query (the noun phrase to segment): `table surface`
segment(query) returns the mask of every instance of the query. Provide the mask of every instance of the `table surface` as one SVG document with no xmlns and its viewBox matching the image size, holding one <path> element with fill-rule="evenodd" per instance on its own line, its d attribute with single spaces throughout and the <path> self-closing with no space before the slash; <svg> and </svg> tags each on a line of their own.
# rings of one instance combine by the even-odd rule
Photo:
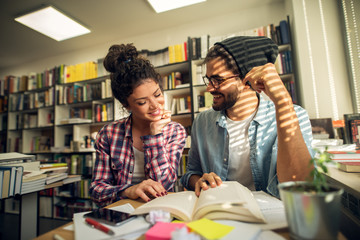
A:
<svg viewBox="0 0 360 240">
<path fill-rule="evenodd" d="M 57 228 L 41 235 L 35 238 L 37 240 L 45 240 L 54 239 L 54 235 L 56 234 L 66 240 L 73 240 L 74 238 L 74 231 L 64 229 L 64 227 L 66 227 L 74 223 L 71 222 Z M 140 206 L 145 203 L 145 202 L 137 200 L 125 199 L 124 199 L 107 206 L 106 208 L 109 208 L 129 203 L 135 208 L 139 207 Z"/>
<path fill-rule="evenodd" d="M 61 237 L 65 240 L 73 240 L 74 238 L 74 232 L 75 231 L 63 229 L 66 227 L 74 223 L 71 222 L 57 228 L 41 235 L 33 239 L 38 240 L 45 240 L 54 239 L 54 235 L 56 234 Z M 135 208 L 139 207 L 140 206 L 145 203 L 144 201 L 127 199 L 124 199 L 107 206 L 106 208 L 109 208 L 129 203 Z M 273 231 L 283 236 L 286 239 L 290 239 L 289 236 L 288 229 L 278 229 Z M 144 239 L 144 237 L 140 237 L 139 240 Z"/>
<path fill-rule="evenodd" d="M 74 240 L 74 231 L 64 229 L 64 227 L 66 227 L 74 223 L 71 222 L 57 228 L 41 235 L 33 239 L 36 240 L 45 240 L 54 239 L 54 235 L 56 234 L 61 237 L 65 240 Z M 106 208 L 109 208 L 129 203 L 135 208 L 139 207 L 140 206 L 145 203 L 144 201 L 127 199 L 124 199 L 107 206 Z M 289 232 L 287 228 L 283 228 L 285 229 L 280 229 L 272 230 L 276 233 L 280 235 L 286 239 L 290 239 Z M 339 233 L 338 240 L 346 240 L 346 238 L 342 235 L 344 234 Z M 137 240 L 141 240 L 145 239 L 143 235 L 142 237 L 141 237 Z"/>
</svg>

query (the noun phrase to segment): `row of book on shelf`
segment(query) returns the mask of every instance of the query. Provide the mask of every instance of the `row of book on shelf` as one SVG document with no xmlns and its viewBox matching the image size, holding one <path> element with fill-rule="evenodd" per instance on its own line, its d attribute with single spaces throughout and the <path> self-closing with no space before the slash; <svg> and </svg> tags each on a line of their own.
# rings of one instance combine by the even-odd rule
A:
<svg viewBox="0 0 360 240">
<path fill-rule="evenodd" d="M 46 185 L 52 184 L 61 181 L 62 184 L 81 180 L 81 175 L 75 175 L 69 176 L 67 163 L 53 163 L 41 164 L 40 161 L 36 161 L 34 155 L 28 155 L 12 152 L 14 153 L 6 153 L 0 154 L 0 199 L 8 198 L 17 195 L 21 195 L 42 190 L 44 189 Z"/>
<path fill-rule="evenodd" d="M 189 79 L 186 79 L 182 76 L 185 75 L 180 72 L 172 72 L 169 74 L 167 74 L 162 77 L 162 85 L 164 90 L 168 90 L 185 87 L 189 87 L 190 86 Z"/>
<path fill-rule="evenodd" d="M 94 100 L 110 98 L 112 97 L 111 84 L 110 78 L 100 82 L 86 83 L 88 82 L 82 83 L 75 83 L 72 85 L 56 85 L 57 101 L 58 104 L 65 104 L 83 102 Z"/>
<path fill-rule="evenodd" d="M 113 121 L 114 119 L 114 106 L 113 102 L 107 102 L 109 103 L 96 104 L 94 105 L 95 113 L 95 122 Z"/>
<path fill-rule="evenodd" d="M 8 110 L 8 96 L 2 95 L 0 95 L 0 113 L 5 112 L 9 111 Z"/>
<path fill-rule="evenodd" d="M 90 177 L 92 174 L 92 170 L 94 158 L 93 154 L 70 154 L 72 155 L 67 154 L 63 155 L 61 154 L 57 156 L 55 156 L 55 158 L 57 162 L 66 163 L 68 167 L 68 173 L 72 175 L 81 175 L 85 177 Z"/>
<path fill-rule="evenodd" d="M 180 97 L 182 96 L 173 97 L 171 101 L 171 105 L 170 109 L 172 114 L 180 114 L 189 113 L 192 111 L 191 104 L 191 99 L 190 95 L 187 95 L 187 96 Z M 208 109 L 211 108 L 213 102 L 213 98 L 211 94 L 211 93 L 205 91 L 201 94 L 197 95 L 197 103 L 198 111 L 200 112 Z"/>
<path fill-rule="evenodd" d="M 191 98 L 189 94 L 188 96 L 180 97 L 175 97 L 172 99 L 171 106 L 171 114 L 177 114 L 190 113 L 191 111 Z"/>
<path fill-rule="evenodd" d="M 288 74 L 293 73 L 292 65 L 292 61 L 291 50 L 287 50 L 279 53 L 275 62 L 275 66 L 278 73 L 281 74 Z"/>
<path fill-rule="evenodd" d="M 0 131 L 6 130 L 8 129 L 7 125 L 8 127 L 7 120 L 7 115 L 0 115 Z"/>
<path fill-rule="evenodd" d="M 49 112 L 43 113 L 41 118 L 39 118 L 37 112 L 31 112 L 27 113 L 27 112 L 23 113 L 21 112 L 17 113 L 14 117 L 15 121 L 11 128 L 8 129 L 12 130 L 16 130 L 32 128 L 52 126 L 54 122 L 54 113 L 51 111 L 47 111 Z"/>
<path fill-rule="evenodd" d="M 42 91 L 36 92 L 27 92 L 23 94 L 10 95 L 9 101 L 9 105 L 8 107 L 10 111 L 18 111 L 32 109 L 40 108 L 44 107 L 53 106 L 55 102 L 55 95 L 54 88 L 52 87 L 50 88 Z"/>
<path fill-rule="evenodd" d="M 91 106 L 87 106 L 83 107 L 72 107 L 69 109 L 69 113 L 67 117 L 62 118 L 59 123 L 62 124 L 66 124 L 85 123 L 91 123 L 93 118 L 93 110 Z"/>
<path fill-rule="evenodd" d="M 43 72 L 37 73 L 29 73 L 28 75 L 24 75 L 20 77 L 14 76 L 6 76 L 4 81 L 0 84 L 1 88 L 0 92 L 5 93 L 5 89 L 12 93 L 29 91 L 46 87 L 54 86 L 56 84 L 60 84 L 81 81 L 98 77 L 98 71 L 97 73 L 98 66 L 97 62 L 91 61 L 87 62 L 73 65 L 68 65 L 62 64 L 53 68 L 44 70 Z"/>
<path fill-rule="evenodd" d="M 140 55 L 146 58 L 156 67 L 174 63 L 183 62 L 188 60 L 188 51 L 187 42 L 185 41 L 182 43 L 174 44 L 162 49 L 154 51 L 146 50 L 147 49 L 143 50 L 140 51 Z"/>
<path fill-rule="evenodd" d="M 144 49 L 140 51 L 140 54 L 149 59 L 155 67 L 184 61 L 204 58 L 210 46 L 219 41 L 232 36 L 265 36 L 274 40 L 274 42 L 280 45 L 290 43 L 290 36 L 288 22 L 285 20 L 281 20 L 278 25 L 271 24 L 229 34 L 220 36 L 215 36 L 203 35 L 199 37 L 190 37 L 188 40 L 181 43 L 170 45 L 162 49 L 152 51 Z M 6 76 L 4 80 L 0 85 L 0 95 L 4 95 L 7 89 L 11 93 L 27 91 L 60 84 L 76 82 L 99 77 L 107 74 L 103 66 L 103 57 L 96 60 L 98 61 L 91 61 L 70 65 L 61 64 L 52 68 L 39 73 L 32 73 L 20 77 L 10 76 Z"/>
<path fill-rule="evenodd" d="M 89 192 L 89 187 L 92 179 L 81 179 L 83 180 L 74 183 L 57 188 L 44 190 L 40 192 L 40 203 L 39 216 L 44 217 L 50 217 L 62 219 L 71 219 L 74 213 L 78 212 L 89 211 L 96 207 L 92 203 L 90 199 Z"/>
</svg>

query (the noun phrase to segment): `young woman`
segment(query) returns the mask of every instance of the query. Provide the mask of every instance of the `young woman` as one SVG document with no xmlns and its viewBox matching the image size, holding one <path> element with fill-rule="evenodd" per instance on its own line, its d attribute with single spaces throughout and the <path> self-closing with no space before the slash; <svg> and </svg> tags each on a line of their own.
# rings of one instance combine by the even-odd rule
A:
<svg viewBox="0 0 360 240">
<path fill-rule="evenodd" d="M 168 191 L 172 191 L 177 177 L 177 169 L 185 143 L 186 132 L 183 126 L 170 120 L 171 112 L 164 109 L 164 97 L 161 85 L 161 78 L 149 61 L 139 56 L 135 47 L 131 44 L 111 45 L 103 64 L 110 74 L 112 91 L 115 98 L 130 112 L 130 116 L 106 125 L 98 132 L 95 146 L 96 150 L 96 158 L 90 191 L 91 199 L 101 207 L 124 198 L 136 199 L 140 198 L 147 202 L 152 198 L 166 195 Z"/>
</svg>

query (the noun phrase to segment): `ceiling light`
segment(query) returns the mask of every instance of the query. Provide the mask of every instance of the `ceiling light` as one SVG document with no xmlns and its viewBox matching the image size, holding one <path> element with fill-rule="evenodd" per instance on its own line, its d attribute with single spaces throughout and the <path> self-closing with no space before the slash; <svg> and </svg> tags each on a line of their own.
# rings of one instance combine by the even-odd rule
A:
<svg viewBox="0 0 360 240">
<path fill-rule="evenodd" d="M 19 17 L 15 18 L 15 20 L 45 35 L 58 41 L 64 40 L 85 34 L 90 33 L 90 30 L 81 25 L 57 10 L 50 6 L 24 15 Z"/>
<path fill-rule="evenodd" d="M 194 4 L 206 1 L 207 0 L 180 0 L 182 1 L 176 0 L 147 0 L 153 8 L 157 13 L 163 12 L 174 9 L 183 7 Z"/>
</svg>

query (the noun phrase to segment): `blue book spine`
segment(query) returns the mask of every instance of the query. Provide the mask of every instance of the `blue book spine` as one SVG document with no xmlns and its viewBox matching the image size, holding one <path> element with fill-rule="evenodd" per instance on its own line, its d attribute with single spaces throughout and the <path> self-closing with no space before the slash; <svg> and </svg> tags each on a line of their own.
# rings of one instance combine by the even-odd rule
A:
<svg viewBox="0 0 360 240">
<path fill-rule="evenodd" d="M 289 44 L 290 42 L 290 38 L 288 29 L 288 25 L 286 20 L 282 20 L 279 25 L 280 27 L 281 39 L 282 44 Z"/>
</svg>

